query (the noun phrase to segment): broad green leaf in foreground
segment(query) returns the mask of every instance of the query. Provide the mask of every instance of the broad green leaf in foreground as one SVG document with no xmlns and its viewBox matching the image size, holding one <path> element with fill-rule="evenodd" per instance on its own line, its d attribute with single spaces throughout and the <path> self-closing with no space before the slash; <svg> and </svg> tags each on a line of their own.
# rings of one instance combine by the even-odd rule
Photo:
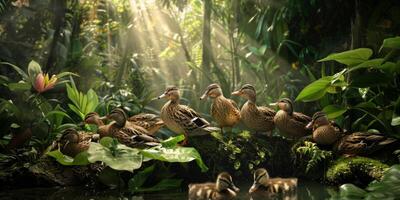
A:
<svg viewBox="0 0 400 200">
<path fill-rule="evenodd" d="M 321 98 L 326 94 L 327 90 L 327 89 L 330 85 L 332 80 L 332 77 L 330 76 L 326 76 L 311 83 L 304 88 L 297 97 L 296 100 L 297 101 L 302 101 L 306 102 L 313 101 L 317 100 Z"/>
<path fill-rule="evenodd" d="M 63 153 L 59 151 L 61 150 L 56 150 L 49 152 L 46 154 L 56 159 L 56 161 L 63 165 L 69 166 L 76 165 L 85 165 L 89 164 L 88 158 L 87 160 L 88 155 L 86 151 L 80 153 L 73 158 L 69 156 L 62 154 Z"/>
<path fill-rule="evenodd" d="M 126 146 L 122 144 L 116 144 L 116 148 L 114 149 L 104 146 L 101 144 L 92 142 L 89 147 L 88 152 L 89 156 L 88 157 L 89 162 L 93 163 L 99 161 L 104 162 L 105 164 L 113 169 L 118 170 L 132 171 L 141 167 L 143 159 L 143 156 L 140 154 L 138 149 L 131 148 Z"/>
<path fill-rule="evenodd" d="M 208 170 L 208 168 L 204 163 L 202 160 L 200 155 L 196 149 L 192 147 L 181 147 L 177 146 L 177 147 L 172 148 L 154 147 L 149 149 L 145 149 L 141 150 L 141 153 L 146 157 L 162 161 L 169 162 L 189 162 L 195 160 L 198 165 L 201 169 L 204 172 Z"/>
</svg>

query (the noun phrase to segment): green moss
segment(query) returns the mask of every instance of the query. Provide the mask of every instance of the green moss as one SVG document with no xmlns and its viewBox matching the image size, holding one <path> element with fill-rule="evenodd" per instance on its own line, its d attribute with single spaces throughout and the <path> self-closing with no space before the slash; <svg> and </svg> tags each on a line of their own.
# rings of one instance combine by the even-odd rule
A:
<svg viewBox="0 0 400 200">
<path fill-rule="evenodd" d="M 326 173 L 326 179 L 329 183 L 333 184 L 352 183 L 359 185 L 364 185 L 374 180 L 380 180 L 383 174 L 389 167 L 389 166 L 385 164 L 380 162 L 380 161 L 369 158 L 363 157 L 350 157 L 346 158 L 342 157 L 333 162 L 329 167 Z"/>
</svg>

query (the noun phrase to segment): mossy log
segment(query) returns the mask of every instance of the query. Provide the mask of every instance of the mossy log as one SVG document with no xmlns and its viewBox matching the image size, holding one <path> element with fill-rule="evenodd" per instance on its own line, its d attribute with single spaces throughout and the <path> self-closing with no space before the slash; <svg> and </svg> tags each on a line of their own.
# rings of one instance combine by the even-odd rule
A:
<svg viewBox="0 0 400 200">
<path fill-rule="evenodd" d="M 337 185 L 347 183 L 353 183 L 360 186 L 365 186 L 369 183 L 374 180 L 380 180 L 384 172 L 390 167 L 380 161 L 369 158 L 363 157 L 340 157 L 340 158 L 331 163 L 326 172 L 326 181 L 331 184 Z"/>
</svg>

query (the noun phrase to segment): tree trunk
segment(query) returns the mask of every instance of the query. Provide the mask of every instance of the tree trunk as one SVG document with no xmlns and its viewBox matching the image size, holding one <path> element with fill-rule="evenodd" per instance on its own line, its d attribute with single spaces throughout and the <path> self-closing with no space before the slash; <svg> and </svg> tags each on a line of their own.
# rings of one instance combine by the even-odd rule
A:
<svg viewBox="0 0 400 200">
<path fill-rule="evenodd" d="M 59 56 L 57 52 L 57 44 L 61 37 L 61 31 L 64 24 L 66 11 L 66 1 L 53 1 L 52 0 L 51 5 L 53 8 L 54 17 L 53 20 L 53 26 L 54 32 L 52 42 L 50 46 L 49 54 L 47 62 L 44 71 L 48 71 L 53 68 L 58 64 L 57 61 L 57 57 Z"/>
<path fill-rule="evenodd" d="M 207 75 L 210 73 L 211 69 L 211 60 L 212 56 L 211 41 L 211 21 L 212 1 L 210 0 L 204 0 L 204 7 L 203 28 L 203 34 L 202 43 L 203 47 L 202 52 L 202 70 L 203 70 L 201 83 L 202 87 L 206 87 L 210 82 L 210 77 Z"/>
</svg>

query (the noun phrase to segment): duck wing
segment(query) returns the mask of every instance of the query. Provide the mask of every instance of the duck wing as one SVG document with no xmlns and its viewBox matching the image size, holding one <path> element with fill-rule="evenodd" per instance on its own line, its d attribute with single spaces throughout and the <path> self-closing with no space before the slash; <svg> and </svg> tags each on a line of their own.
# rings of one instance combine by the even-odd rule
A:
<svg viewBox="0 0 400 200">
<path fill-rule="evenodd" d="M 275 110 L 272 109 L 268 107 L 263 106 L 259 106 L 258 109 L 260 113 L 262 113 L 263 116 L 268 120 L 273 120 L 274 117 L 276 113 Z"/>
<path fill-rule="evenodd" d="M 177 121 L 179 121 L 183 128 L 185 130 L 190 132 L 196 130 L 194 129 L 203 128 L 209 126 L 209 122 L 207 121 L 203 118 L 195 111 L 189 107 L 184 105 L 180 105 L 174 117 L 175 117 Z"/>
<path fill-rule="evenodd" d="M 299 123 L 304 124 L 305 127 L 310 121 L 311 123 L 312 118 L 302 113 L 294 112 L 292 116 L 293 116 L 293 119 L 291 119 L 297 122 L 295 123 Z"/>
</svg>

